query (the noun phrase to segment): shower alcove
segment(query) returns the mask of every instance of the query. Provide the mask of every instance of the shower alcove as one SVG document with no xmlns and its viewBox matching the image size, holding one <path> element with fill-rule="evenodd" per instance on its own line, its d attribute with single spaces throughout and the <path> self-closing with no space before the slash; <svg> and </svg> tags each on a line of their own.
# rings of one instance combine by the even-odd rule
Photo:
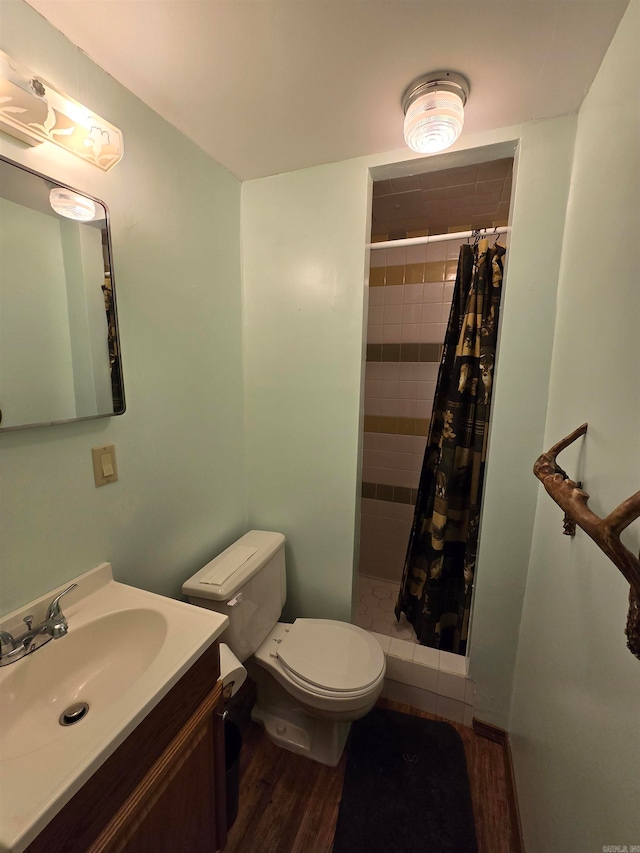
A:
<svg viewBox="0 0 640 853">
<path fill-rule="evenodd" d="M 416 634 L 403 615 L 398 623 L 394 613 L 411 529 L 420 475 L 430 423 L 437 377 L 452 299 L 460 247 L 467 239 L 448 239 L 439 242 L 371 249 L 365 379 L 360 551 L 358 578 L 357 624 L 366 629 L 401 640 L 416 642 Z M 508 225 L 514 156 L 502 156 L 482 162 L 374 181 L 372 215 L 372 243 L 495 228 Z M 448 164 L 456 155 L 444 155 Z M 507 246 L 505 233 L 499 241 Z"/>
</svg>

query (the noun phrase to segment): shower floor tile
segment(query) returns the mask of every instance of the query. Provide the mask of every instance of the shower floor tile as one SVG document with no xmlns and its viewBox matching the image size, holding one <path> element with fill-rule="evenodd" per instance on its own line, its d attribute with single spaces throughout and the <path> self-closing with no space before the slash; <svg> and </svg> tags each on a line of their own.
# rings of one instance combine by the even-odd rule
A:
<svg viewBox="0 0 640 853">
<path fill-rule="evenodd" d="M 358 601 L 356 623 L 361 627 L 388 636 L 413 642 L 418 642 L 412 626 L 407 621 L 403 613 L 399 623 L 396 619 L 394 610 L 399 588 L 397 583 L 359 575 L 358 582 Z"/>
</svg>

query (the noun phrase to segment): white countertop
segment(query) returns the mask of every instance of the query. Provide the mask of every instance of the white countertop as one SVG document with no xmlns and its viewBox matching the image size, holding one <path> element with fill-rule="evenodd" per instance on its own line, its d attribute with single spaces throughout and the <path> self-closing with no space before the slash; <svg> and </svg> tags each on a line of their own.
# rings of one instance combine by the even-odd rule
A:
<svg viewBox="0 0 640 853">
<path fill-rule="evenodd" d="M 115 582 L 109 564 L 105 563 L 75 579 L 79 587 L 65 596 L 60 602 L 69 626 L 68 636 L 50 642 L 26 657 L 0 669 L 0 724 L 6 735 L 0 756 L 0 852 L 20 853 L 107 759 L 225 629 L 228 623 L 227 616 Z M 117 674 L 118 654 L 126 657 L 127 644 L 134 650 L 138 643 L 150 645 L 143 635 L 154 626 L 153 651 L 123 681 L 123 692 L 100 689 L 101 671 L 110 669 Z M 42 617 L 47 605 L 68 583 L 2 619 L 2 628 L 16 635 L 23 616 L 33 612 L 37 623 Z M 71 654 L 73 634 L 105 641 L 94 668 L 91 664 L 94 645 L 88 648 L 79 670 Z M 68 701 L 88 701 L 91 710 L 83 720 L 70 727 L 58 726 L 58 716 Z M 110 643 L 108 632 L 112 625 L 125 625 L 127 631 L 119 633 L 118 642 Z M 131 625 L 139 625 L 140 636 L 131 631 Z M 62 667 L 58 689 L 57 668 Z"/>
</svg>

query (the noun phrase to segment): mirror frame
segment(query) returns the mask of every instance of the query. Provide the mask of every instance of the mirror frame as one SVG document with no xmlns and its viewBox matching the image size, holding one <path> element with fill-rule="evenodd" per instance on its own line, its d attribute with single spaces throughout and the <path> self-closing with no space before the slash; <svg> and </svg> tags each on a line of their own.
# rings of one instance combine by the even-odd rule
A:
<svg viewBox="0 0 640 853">
<path fill-rule="evenodd" d="M 126 410 L 126 402 L 122 362 L 121 341 L 119 328 L 115 284 L 115 279 L 113 269 L 113 254 L 110 225 L 110 216 L 109 209 L 105 202 L 98 198 L 30 168 L 0 154 L 0 161 L 28 173 L 53 185 L 83 196 L 100 205 L 104 211 L 104 231 L 106 231 L 106 247 L 109 267 L 104 269 L 105 277 L 108 271 L 111 287 L 111 302 L 109 311 L 105 308 L 108 326 L 114 328 L 114 338 L 117 350 L 116 356 L 119 374 L 119 394 L 122 407 L 116 411 L 114 401 L 114 411 L 98 414 L 6 426 L 2 426 L 1 401 L 0 402 L 0 432 L 4 432 L 91 420 L 122 415 Z M 112 388 L 113 390 L 113 379 L 111 375 Z"/>
</svg>

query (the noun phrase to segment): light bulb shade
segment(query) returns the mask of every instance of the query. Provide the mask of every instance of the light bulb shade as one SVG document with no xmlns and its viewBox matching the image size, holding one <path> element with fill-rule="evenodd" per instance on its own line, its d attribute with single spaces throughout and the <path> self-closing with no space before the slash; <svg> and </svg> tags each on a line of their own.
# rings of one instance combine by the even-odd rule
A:
<svg viewBox="0 0 640 853">
<path fill-rule="evenodd" d="M 411 149 L 419 153 L 434 153 L 444 150 L 452 145 L 460 135 L 464 121 L 464 107 L 468 91 L 468 83 L 459 75 L 453 75 L 449 71 L 429 75 L 415 82 L 406 92 L 403 101 L 403 107 L 405 112 L 404 129 L 404 137 L 407 144 Z"/>
<path fill-rule="evenodd" d="M 49 198 L 52 209 L 57 213 L 65 217 L 79 221 L 89 221 L 95 218 L 96 214 L 96 210 L 94 202 L 90 199 L 78 193 L 62 188 L 54 188 L 50 190 Z"/>
</svg>

